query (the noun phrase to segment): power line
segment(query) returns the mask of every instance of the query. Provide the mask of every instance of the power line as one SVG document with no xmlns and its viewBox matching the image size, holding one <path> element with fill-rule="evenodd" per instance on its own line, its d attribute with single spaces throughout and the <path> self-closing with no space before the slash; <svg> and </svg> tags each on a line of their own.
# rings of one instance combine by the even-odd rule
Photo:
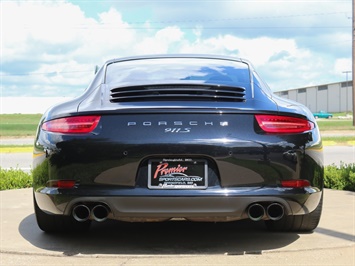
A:
<svg viewBox="0 0 355 266">
<path fill-rule="evenodd" d="M 59 72 L 61 71 L 51 72 L 39 72 L 21 73 L 12 73 L 0 74 L 1 77 L 10 76 L 30 76 L 47 75 L 54 75 L 63 74 L 80 73 L 89 73 L 89 72 L 93 73 L 93 71 L 91 70 L 89 71 L 67 71 Z"/>
<path fill-rule="evenodd" d="M 152 21 L 148 20 L 144 21 L 121 21 L 127 26 L 123 27 L 116 27 L 114 23 L 99 23 L 96 25 L 88 24 L 84 23 L 75 25 L 70 24 L 69 28 L 85 29 L 89 29 L 101 27 L 110 28 L 120 28 L 124 29 L 128 28 L 133 29 L 147 29 L 147 27 L 141 26 L 143 27 L 130 26 L 133 25 L 150 25 L 165 24 L 163 25 L 182 23 L 180 24 L 203 23 L 209 23 L 239 21 L 261 20 L 282 19 L 296 18 L 303 17 L 326 16 L 343 15 L 347 19 L 351 19 L 351 16 L 348 15 L 349 11 L 337 11 L 339 12 L 319 13 L 301 14 L 270 16 L 243 17 L 227 18 L 219 18 L 197 19 L 168 20 L 158 21 Z M 290 27 L 285 26 L 284 28 L 343 28 L 348 26 L 322 26 L 308 27 L 304 26 Z M 226 27 L 207 27 L 210 29 L 220 29 Z M 179 28 L 188 29 L 195 27 L 183 26 Z M 25 22 L 25 28 L 32 29 L 31 25 L 27 25 Z M 253 28 L 247 26 L 242 28 L 248 29 Z M 153 27 L 149 27 L 149 29 L 160 29 Z M 266 28 L 279 28 L 271 26 Z M 266 27 L 254 27 L 257 28 L 264 28 Z M 47 25 L 43 24 L 43 28 Z M 36 25 L 36 29 L 37 27 L 40 25 Z"/>
<path fill-rule="evenodd" d="M 151 24 L 160 24 L 179 23 L 186 23 L 207 22 L 229 21 L 244 20 L 256 20 L 263 19 L 261 20 L 270 19 L 280 19 L 298 17 L 322 16 L 337 15 L 343 15 L 347 18 L 349 18 L 348 13 L 350 12 L 344 11 L 340 12 L 319 13 L 301 14 L 287 15 L 269 16 L 265 16 L 247 17 L 227 18 L 205 19 L 198 19 L 178 20 L 156 21 L 129 21 L 126 23 L 135 24 L 146 24 L 147 22 Z"/>
<path fill-rule="evenodd" d="M 351 25 L 347 26 L 343 25 L 345 26 L 227 26 L 229 27 L 223 26 L 201 26 L 201 29 L 237 29 L 257 30 L 262 29 L 340 29 L 351 28 Z M 131 27 L 129 26 L 125 27 L 121 27 L 109 26 L 111 27 L 106 27 L 103 29 L 141 29 L 145 30 L 158 29 L 162 29 L 162 27 Z M 196 29 L 196 26 L 175 26 L 181 29 Z M 95 27 L 89 27 L 87 28 L 81 28 L 84 29 L 91 29 Z"/>
</svg>

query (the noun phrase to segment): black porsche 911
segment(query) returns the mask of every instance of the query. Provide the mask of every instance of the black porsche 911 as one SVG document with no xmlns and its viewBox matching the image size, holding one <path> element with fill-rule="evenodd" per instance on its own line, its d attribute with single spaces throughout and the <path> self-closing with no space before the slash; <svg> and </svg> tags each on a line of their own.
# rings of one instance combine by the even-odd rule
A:
<svg viewBox="0 0 355 266">
<path fill-rule="evenodd" d="M 43 116 L 39 125 L 34 147 L 33 173 L 34 207 L 38 225 L 43 231 L 50 232 L 69 230 L 87 230 L 93 220 L 101 222 L 110 219 L 133 222 L 155 222 L 175 220 L 222 222 L 250 219 L 254 221 L 264 220 L 268 229 L 280 231 L 313 231 L 317 226 L 321 215 L 323 196 L 323 161 L 322 144 L 317 124 L 311 112 L 303 105 L 275 96 L 258 75 L 248 61 L 237 58 L 203 55 L 161 55 L 123 58 L 108 61 L 101 67 L 91 84 L 80 97 L 50 108 Z"/>
</svg>

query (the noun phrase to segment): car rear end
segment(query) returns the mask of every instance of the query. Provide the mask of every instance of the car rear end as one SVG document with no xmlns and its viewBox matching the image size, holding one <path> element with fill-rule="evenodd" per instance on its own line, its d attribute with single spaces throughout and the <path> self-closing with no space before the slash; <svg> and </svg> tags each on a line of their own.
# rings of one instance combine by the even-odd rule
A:
<svg viewBox="0 0 355 266">
<path fill-rule="evenodd" d="M 272 95 L 256 75 L 248 62 L 239 60 L 207 58 L 171 58 L 166 65 L 164 56 L 158 60 L 143 58 L 109 62 L 104 66 L 87 92 L 80 99 L 51 109 L 44 117 L 40 124 L 35 146 L 34 173 L 35 202 L 40 210 L 50 215 L 72 217 L 78 222 L 86 222 L 90 220 L 103 221 L 108 218 L 125 221 L 162 221 L 176 219 L 184 219 L 194 221 L 231 221 L 249 218 L 253 220 L 282 221 L 287 217 L 304 216 L 314 213 L 321 204 L 323 183 L 322 147 L 317 125 L 307 110 L 297 104 L 289 105 Z M 183 72 L 184 79 L 172 77 L 172 73 Z M 149 77 L 140 74 L 149 72 Z M 238 72 L 239 76 L 232 76 Z"/>
</svg>

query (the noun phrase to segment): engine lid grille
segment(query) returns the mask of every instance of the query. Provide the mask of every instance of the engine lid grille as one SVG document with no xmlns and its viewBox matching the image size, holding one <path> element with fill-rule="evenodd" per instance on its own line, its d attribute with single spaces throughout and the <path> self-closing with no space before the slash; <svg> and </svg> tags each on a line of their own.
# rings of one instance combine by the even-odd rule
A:
<svg viewBox="0 0 355 266">
<path fill-rule="evenodd" d="M 226 102 L 245 102 L 245 88 L 228 86 L 210 85 L 182 85 L 158 85 L 138 86 L 134 86 L 115 88 L 111 89 L 110 94 L 110 102 L 116 103 L 119 102 L 163 101 L 203 101 Z"/>
</svg>

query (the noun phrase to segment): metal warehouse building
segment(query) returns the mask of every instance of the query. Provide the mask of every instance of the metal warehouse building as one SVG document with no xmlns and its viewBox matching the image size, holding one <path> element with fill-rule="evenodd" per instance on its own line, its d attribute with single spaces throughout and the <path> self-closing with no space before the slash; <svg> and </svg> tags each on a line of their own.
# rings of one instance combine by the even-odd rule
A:
<svg viewBox="0 0 355 266">
<path fill-rule="evenodd" d="M 326 111 L 327 112 L 352 112 L 352 80 L 347 82 L 342 82 L 310 87 L 274 92 L 275 94 L 285 98 L 293 100 L 301 103 L 308 107 L 312 112 Z"/>
</svg>

